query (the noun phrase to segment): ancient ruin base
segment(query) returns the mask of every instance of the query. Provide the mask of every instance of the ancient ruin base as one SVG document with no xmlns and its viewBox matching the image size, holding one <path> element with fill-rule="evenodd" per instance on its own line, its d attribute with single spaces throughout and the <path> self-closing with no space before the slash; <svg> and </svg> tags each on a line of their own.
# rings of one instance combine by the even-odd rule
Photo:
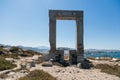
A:
<svg viewBox="0 0 120 80">
<path fill-rule="evenodd" d="M 77 57 L 77 63 L 82 63 L 84 60 L 84 55 L 82 54 L 78 54 Z"/>
<path fill-rule="evenodd" d="M 69 61 L 67 62 L 70 62 L 72 64 L 82 63 L 84 61 L 84 57 L 83 54 L 79 54 L 76 50 L 69 50 Z M 53 53 L 49 53 L 47 59 L 48 60 L 52 59 L 57 62 L 64 62 L 65 61 L 64 58 L 64 50 L 57 50 Z"/>
</svg>

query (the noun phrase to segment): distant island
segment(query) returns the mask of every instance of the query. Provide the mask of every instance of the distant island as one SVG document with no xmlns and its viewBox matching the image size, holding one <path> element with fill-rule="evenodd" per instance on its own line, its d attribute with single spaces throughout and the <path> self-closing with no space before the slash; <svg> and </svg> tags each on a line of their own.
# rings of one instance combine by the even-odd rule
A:
<svg viewBox="0 0 120 80">
<path fill-rule="evenodd" d="M 113 50 L 109 49 L 111 50 L 107 49 L 85 49 L 84 52 L 84 57 L 107 57 L 116 58 L 120 58 L 120 50 Z M 16 46 L 24 50 L 31 50 L 42 53 L 43 54 L 49 53 L 50 48 L 46 46 L 32 47 L 28 47 L 20 45 Z M 63 47 L 58 47 L 57 50 L 75 50 L 73 48 Z M 0 46 L 4 46 L 8 48 L 12 47 L 13 46 L 9 45 L 0 44 Z"/>
</svg>

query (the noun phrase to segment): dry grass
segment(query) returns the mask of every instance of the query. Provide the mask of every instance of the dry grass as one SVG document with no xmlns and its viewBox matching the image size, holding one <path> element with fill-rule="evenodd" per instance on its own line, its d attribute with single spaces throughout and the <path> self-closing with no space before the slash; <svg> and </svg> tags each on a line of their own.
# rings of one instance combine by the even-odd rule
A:
<svg viewBox="0 0 120 80">
<path fill-rule="evenodd" d="M 51 75 L 47 73 L 42 70 L 35 70 L 33 71 L 32 71 L 26 76 L 19 79 L 20 80 L 58 80 L 52 76 Z"/>
<path fill-rule="evenodd" d="M 40 55 L 42 54 L 31 50 L 26 50 L 25 52 L 24 50 L 24 55 L 28 56 L 26 57 L 31 57 L 35 55 Z"/>
<path fill-rule="evenodd" d="M 119 77 L 120 77 L 120 66 L 117 65 L 111 66 L 107 64 L 98 64 L 94 66 L 94 68 L 101 69 L 101 72 L 104 72 L 110 74 L 115 75 Z"/>
</svg>

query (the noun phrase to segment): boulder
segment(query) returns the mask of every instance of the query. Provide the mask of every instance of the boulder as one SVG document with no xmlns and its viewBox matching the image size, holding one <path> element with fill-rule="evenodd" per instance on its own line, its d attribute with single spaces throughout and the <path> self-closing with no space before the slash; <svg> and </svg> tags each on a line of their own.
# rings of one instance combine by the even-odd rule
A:
<svg viewBox="0 0 120 80">
<path fill-rule="evenodd" d="M 5 54 L 3 51 L 0 51 L 0 55 Z"/>
<path fill-rule="evenodd" d="M 35 62 L 33 60 L 30 64 L 30 67 L 35 67 Z"/>
<path fill-rule="evenodd" d="M 89 69 L 94 66 L 93 65 L 89 60 L 86 59 L 85 58 L 83 62 L 81 62 L 80 68 L 85 69 Z"/>
<path fill-rule="evenodd" d="M 47 62 L 42 63 L 42 66 L 48 67 L 52 67 L 53 66 L 52 62 L 49 61 Z"/>
<path fill-rule="evenodd" d="M 120 59 L 116 58 L 113 58 L 109 61 L 112 62 L 119 62 L 120 60 Z"/>
<path fill-rule="evenodd" d="M 81 67 L 81 63 L 78 63 L 77 66 L 77 68 L 80 68 Z"/>
<path fill-rule="evenodd" d="M 44 60 L 44 58 L 42 57 L 38 57 L 38 61 L 40 62 L 43 62 Z"/>
</svg>

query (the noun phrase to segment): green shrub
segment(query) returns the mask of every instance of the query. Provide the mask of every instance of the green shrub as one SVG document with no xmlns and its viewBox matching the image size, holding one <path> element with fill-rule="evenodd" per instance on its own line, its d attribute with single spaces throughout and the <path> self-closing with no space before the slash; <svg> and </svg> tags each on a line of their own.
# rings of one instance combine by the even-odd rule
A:
<svg viewBox="0 0 120 80">
<path fill-rule="evenodd" d="M 117 65 L 111 66 L 107 64 L 98 64 L 94 66 L 94 68 L 101 69 L 101 72 L 104 72 L 110 74 L 115 75 L 119 77 L 120 77 L 120 66 Z"/>
<path fill-rule="evenodd" d="M 14 53 L 18 53 L 19 52 L 19 48 L 21 50 L 23 49 L 16 47 L 17 46 L 13 46 L 12 48 L 11 46 L 10 52 Z"/>
<path fill-rule="evenodd" d="M 5 59 L 0 57 L 0 71 L 1 71 L 14 68 L 15 66 L 16 68 L 16 65 L 11 63 L 10 61 L 5 60 Z"/>
<path fill-rule="evenodd" d="M 13 54 L 6 54 L 0 55 L 0 57 L 6 58 L 10 58 L 19 59 L 18 55 L 19 57 L 19 54 L 15 53 Z"/>
<path fill-rule="evenodd" d="M 32 71 L 26 76 L 19 79 L 20 80 L 58 80 L 52 76 L 51 75 L 47 73 L 42 70 L 35 70 L 33 71 Z"/>
</svg>

